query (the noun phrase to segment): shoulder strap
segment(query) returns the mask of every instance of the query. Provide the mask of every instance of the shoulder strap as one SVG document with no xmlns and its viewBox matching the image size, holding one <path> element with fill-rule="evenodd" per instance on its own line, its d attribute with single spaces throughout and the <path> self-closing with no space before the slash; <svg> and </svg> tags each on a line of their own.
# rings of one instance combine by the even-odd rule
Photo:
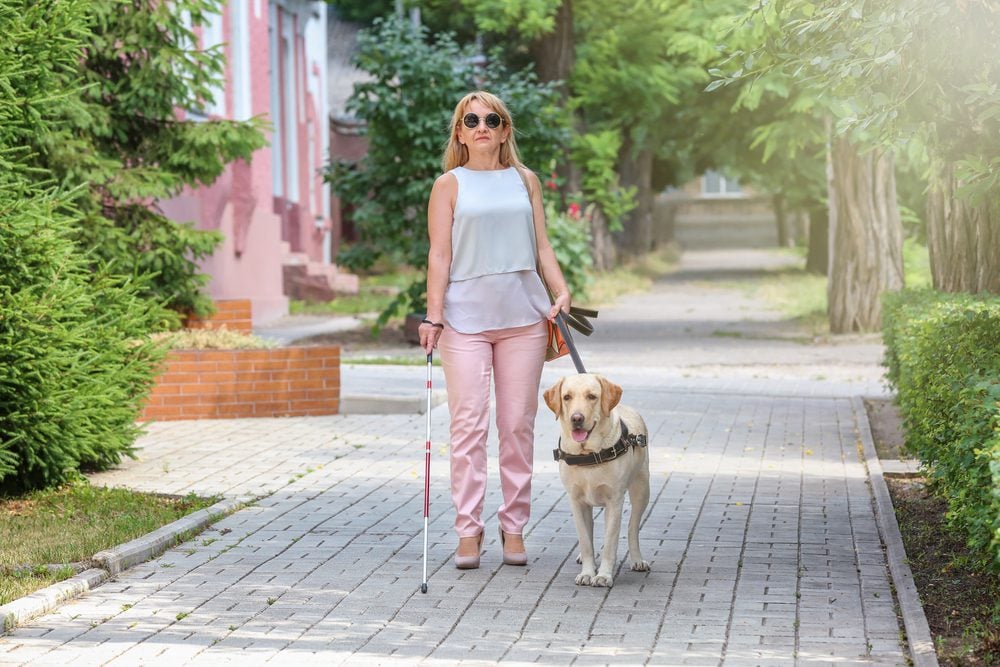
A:
<svg viewBox="0 0 1000 667">
<path fill-rule="evenodd" d="M 535 227 L 535 206 L 531 188 L 529 182 L 524 173 L 523 168 L 519 166 L 514 167 L 521 179 L 529 198 L 529 202 L 532 208 L 532 229 L 535 236 L 536 246 L 536 271 L 541 279 L 547 293 L 549 292 L 548 288 L 541 271 L 538 252 L 538 246 L 537 231 Z"/>
</svg>

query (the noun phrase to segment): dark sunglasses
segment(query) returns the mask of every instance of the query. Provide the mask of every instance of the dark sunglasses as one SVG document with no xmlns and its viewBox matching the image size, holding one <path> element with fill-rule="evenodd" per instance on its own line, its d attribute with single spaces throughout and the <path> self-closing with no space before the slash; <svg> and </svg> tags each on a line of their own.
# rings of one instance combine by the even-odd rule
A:
<svg viewBox="0 0 1000 667">
<path fill-rule="evenodd" d="M 486 113 L 484 120 L 488 129 L 497 129 L 503 122 L 501 117 L 498 113 L 492 112 L 487 114 Z M 476 114 L 471 112 L 464 115 L 463 120 L 464 125 L 470 129 L 474 129 L 478 127 L 480 122 L 480 117 Z"/>
</svg>

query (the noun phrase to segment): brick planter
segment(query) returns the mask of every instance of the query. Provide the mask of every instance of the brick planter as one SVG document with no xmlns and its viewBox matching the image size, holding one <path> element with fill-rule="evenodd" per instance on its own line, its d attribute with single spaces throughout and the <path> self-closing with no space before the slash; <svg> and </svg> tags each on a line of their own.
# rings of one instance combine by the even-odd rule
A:
<svg viewBox="0 0 1000 667">
<path fill-rule="evenodd" d="M 215 302 L 216 312 L 207 319 L 202 319 L 192 315 L 185 319 L 184 326 L 188 329 L 219 329 L 224 327 L 228 330 L 248 333 L 252 333 L 252 302 L 247 299 L 236 299 L 234 300 L 223 300 Z"/>
<path fill-rule="evenodd" d="M 169 353 L 163 371 L 158 378 L 140 420 L 173 420 L 188 419 L 330 415 L 339 412 L 340 390 L 340 347 L 336 345 L 242 350 L 174 350 Z"/>
</svg>

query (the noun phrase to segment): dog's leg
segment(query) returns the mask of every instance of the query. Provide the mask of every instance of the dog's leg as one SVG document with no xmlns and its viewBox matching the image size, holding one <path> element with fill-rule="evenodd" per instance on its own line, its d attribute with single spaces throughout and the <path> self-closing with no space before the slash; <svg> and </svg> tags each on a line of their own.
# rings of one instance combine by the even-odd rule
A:
<svg viewBox="0 0 1000 667">
<path fill-rule="evenodd" d="M 617 551 L 620 532 L 624 500 L 624 492 L 609 501 L 604 510 L 605 525 L 604 544 L 602 550 L 600 566 L 597 575 L 592 582 L 592 586 L 609 587 L 613 586 L 613 579 L 614 569 L 617 565 Z"/>
<path fill-rule="evenodd" d="M 650 569 L 649 564 L 642 558 L 638 536 L 640 524 L 649 500 L 649 471 L 647 462 L 640 470 L 628 488 L 631 508 L 628 533 L 629 556 L 631 563 L 631 569 L 635 571 L 646 571 Z"/>
<path fill-rule="evenodd" d="M 580 551 L 580 556 L 578 560 L 582 565 L 580 574 L 575 579 L 576 585 L 591 585 L 596 572 L 594 557 L 593 536 L 594 521 L 593 516 L 593 508 L 579 501 L 571 499 L 571 508 L 578 536 Z"/>
</svg>

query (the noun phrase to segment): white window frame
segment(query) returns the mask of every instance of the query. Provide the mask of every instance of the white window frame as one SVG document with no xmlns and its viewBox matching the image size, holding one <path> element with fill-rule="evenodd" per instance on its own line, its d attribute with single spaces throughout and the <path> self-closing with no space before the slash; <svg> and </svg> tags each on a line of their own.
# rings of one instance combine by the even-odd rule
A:
<svg viewBox="0 0 1000 667">
<path fill-rule="evenodd" d="M 728 178 L 721 173 L 713 170 L 709 170 L 702 176 L 701 191 L 702 197 L 707 198 L 736 198 L 746 196 L 736 179 Z M 710 176 L 714 176 L 718 179 L 719 187 L 719 191 L 709 191 L 709 180 Z"/>
<path fill-rule="evenodd" d="M 284 139 L 282 127 L 282 119 L 283 115 L 280 103 L 280 82 L 281 70 L 280 37 L 278 31 L 278 7 L 274 4 L 269 4 L 269 84 L 270 110 L 272 133 L 271 143 L 272 159 L 272 187 L 273 195 L 280 198 L 284 196 L 284 171 L 283 167 L 284 157 Z"/>
</svg>

